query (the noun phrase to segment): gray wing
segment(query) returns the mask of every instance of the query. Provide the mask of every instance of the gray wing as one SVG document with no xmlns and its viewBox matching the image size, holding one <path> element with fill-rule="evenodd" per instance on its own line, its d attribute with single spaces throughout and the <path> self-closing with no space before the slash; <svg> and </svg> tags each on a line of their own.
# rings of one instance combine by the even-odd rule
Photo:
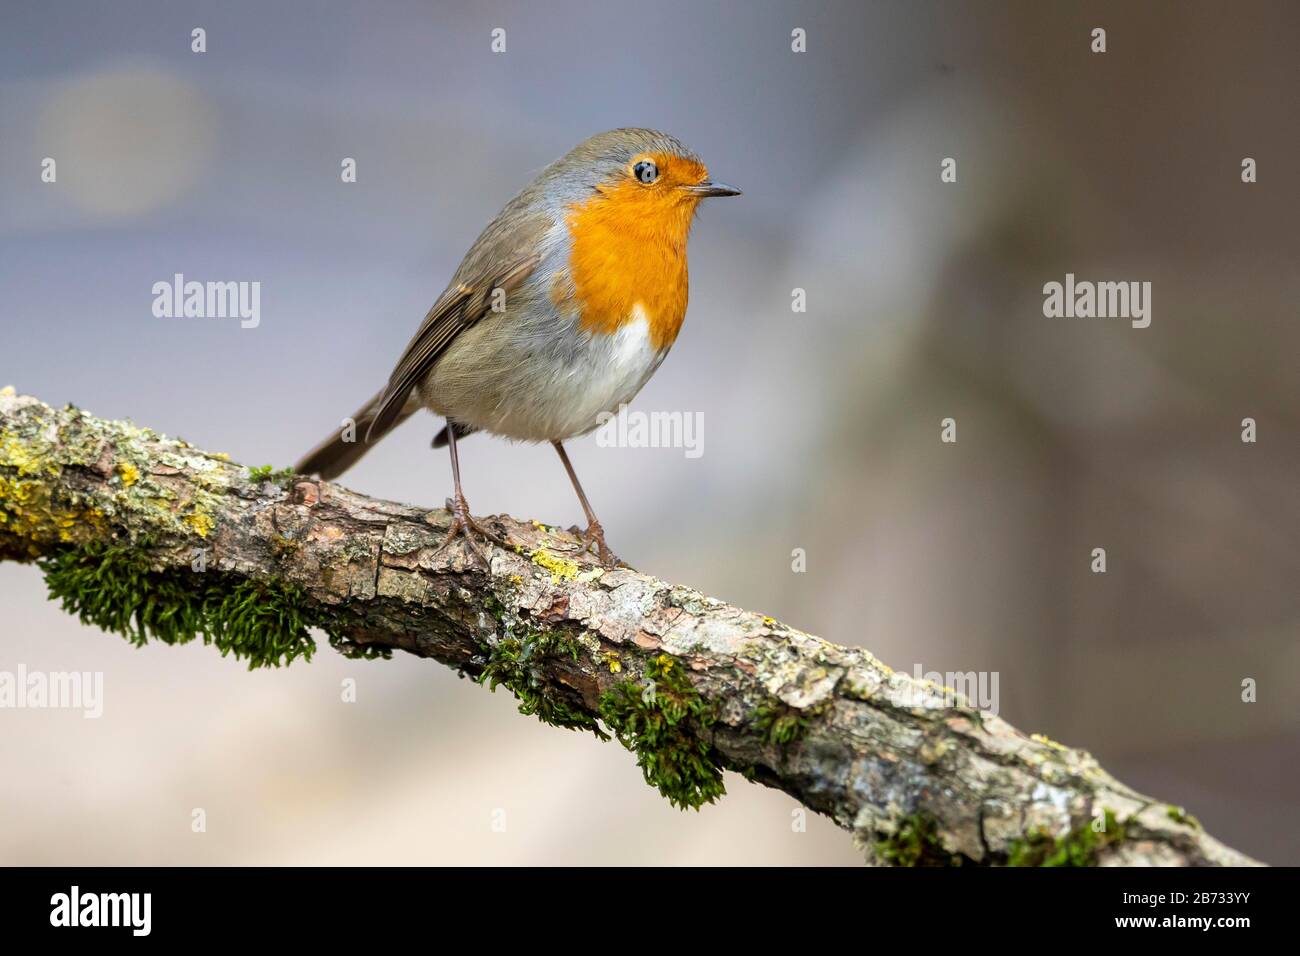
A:
<svg viewBox="0 0 1300 956">
<path fill-rule="evenodd" d="M 410 392 L 428 373 L 457 335 L 484 316 L 490 309 L 494 290 L 501 289 L 507 296 L 520 287 L 536 267 L 541 257 L 539 247 L 550 222 L 549 216 L 539 213 L 525 213 L 530 198 L 526 190 L 508 205 L 489 226 L 470 249 L 448 288 L 432 306 L 398 362 L 384 391 L 366 436 L 383 434 L 401 414 Z"/>
</svg>

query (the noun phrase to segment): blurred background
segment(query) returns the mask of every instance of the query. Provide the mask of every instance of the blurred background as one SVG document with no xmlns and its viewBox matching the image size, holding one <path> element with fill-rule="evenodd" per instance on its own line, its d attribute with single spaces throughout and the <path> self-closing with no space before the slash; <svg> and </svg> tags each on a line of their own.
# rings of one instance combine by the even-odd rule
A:
<svg viewBox="0 0 1300 956">
<path fill-rule="evenodd" d="M 1300 9 L 1293 4 L 571 3 L 8 3 L 0 17 L 0 386 L 154 427 L 251 465 L 289 465 L 376 389 L 482 226 L 540 167 L 599 129 L 640 124 L 674 132 L 745 197 L 704 207 L 691 241 L 691 309 L 675 350 L 634 407 L 703 413 L 703 456 L 573 442 L 570 451 L 616 551 L 634 566 L 874 653 L 900 671 L 997 671 L 1002 717 L 1090 751 L 1127 784 L 1194 812 L 1218 838 L 1270 863 L 1300 864 L 1300 712 L 1292 685 L 1300 671 L 1300 501 L 1297 497 L 1300 240 L 1294 162 L 1300 151 Z M 792 799 L 728 776 L 729 796 L 698 813 L 678 813 L 642 782 L 631 753 L 518 716 L 512 702 L 417 658 L 352 663 L 324 648 L 312 664 L 251 674 L 203 646 L 133 648 L 59 613 L 34 568 L 0 564 L 0 670 L 102 670 L 105 716 L 87 721 L 76 711 L 0 710 L 0 861 L 8 863 L 432 863 L 853 864 L 861 858 L 829 820 L 791 828 Z M 576 524 L 582 516 L 554 452 L 474 435 L 460 447 L 473 510 Z M 451 489 L 446 453 L 427 447 L 439 422 L 420 414 L 372 452 L 344 483 L 374 495 L 438 507 Z M 1065 277 L 1152 282 L 1152 322 L 1044 318 L 1042 285 Z M 261 282 L 261 322 L 153 317 L 151 286 L 180 272 L 190 279 Z M 1094 26 L 1107 29 L 1107 53 L 1089 51 Z M 1107 549 L 1107 574 L 1090 573 L 1094 547 Z M 1240 441 L 1242 418 L 1258 421 L 1258 443 Z M 340 182 L 342 158 L 356 158 L 358 182 Z M 943 158 L 957 159 L 957 183 L 939 181 Z M 1241 182 L 1243 157 L 1258 161 L 1258 183 Z M 57 183 L 40 181 L 42 158 L 57 159 Z M 1243 679 L 1259 681 L 1258 702 L 1241 702 Z M 206 29 L 207 53 L 190 52 L 193 28 Z M 957 443 L 939 442 L 945 417 L 957 421 Z M 807 52 L 791 52 L 792 29 L 807 30 Z M 341 681 L 357 680 L 357 702 L 341 702 Z M 492 29 L 506 30 L 506 53 L 491 52 Z M 792 572 L 792 549 L 806 549 L 807 572 Z M 791 311 L 792 289 L 806 290 L 807 312 Z M 191 832 L 193 809 L 206 811 L 207 832 Z"/>
</svg>

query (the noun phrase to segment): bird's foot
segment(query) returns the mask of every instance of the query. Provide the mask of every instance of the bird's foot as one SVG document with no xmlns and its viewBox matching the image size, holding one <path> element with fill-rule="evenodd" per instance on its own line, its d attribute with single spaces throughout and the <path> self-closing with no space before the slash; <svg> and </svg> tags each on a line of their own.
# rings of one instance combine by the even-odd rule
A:
<svg viewBox="0 0 1300 956">
<path fill-rule="evenodd" d="M 504 539 L 485 528 L 472 518 L 466 499 L 458 493 L 454 498 L 447 499 L 445 504 L 452 517 L 451 523 L 438 551 L 444 550 L 459 536 L 463 538 L 467 549 L 475 560 L 490 571 L 490 562 L 472 538 L 474 534 L 507 550 L 513 550 L 512 546 Z"/>
<path fill-rule="evenodd" d="M 582 553 L 590 552 L 594 544 L 597 550 L 596 554 L 602 566 L 611 569 L 618 566 L 621 562 L 608 547 L 605 540 L 603 527 L 598 520 L 593 519 L 585 532 L 581 534 Z"/>
</svg>

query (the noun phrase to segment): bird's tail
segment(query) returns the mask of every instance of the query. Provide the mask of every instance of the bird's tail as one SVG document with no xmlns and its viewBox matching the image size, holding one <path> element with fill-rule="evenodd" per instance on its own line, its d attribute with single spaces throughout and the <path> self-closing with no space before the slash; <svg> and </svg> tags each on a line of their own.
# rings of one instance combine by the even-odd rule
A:
<svg viewBox="0 0 1300 956">
<path fill-rule="evenodd" d="M 313 449 L 295 465 L 295 472 L 302 474 L 317 474 L 325 480 L 333 480 L 354 465 L 381 438 L 411 415 L 419 408 L 414 402 L 409 409 L 405 409 L 381 431 L 371 434 L 367 441 L 367 432 L 379 409 L 383 395 L 382 391 L 374 396 L 349 419 L 345 419 L 337 430 Z"/>
<path fill-rule="evenodd" d="M 471 434 L 475 429 L 469 426 L 447 423 L 435 436 L 430 446 L 435 449 L 444 447 L 449 444 L 449 431 L 454 430 L 457 440 Z"/>
</svg>

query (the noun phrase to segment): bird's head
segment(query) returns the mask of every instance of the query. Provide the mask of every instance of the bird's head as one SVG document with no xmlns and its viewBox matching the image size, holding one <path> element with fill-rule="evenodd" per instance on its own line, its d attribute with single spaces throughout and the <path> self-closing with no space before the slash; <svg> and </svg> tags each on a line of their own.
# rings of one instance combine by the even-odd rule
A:
<svg viewBox="0 0 1300 956">
<path fill-rule="evenodd" d="M 631 224 L 644 219 L 647 226 L 660 227 L 676 224 L 687 228 L 698 203 L 705 198 L 741 195 L 741 189 L 710 179 L 708 168 L 694 152 L 670 135 L 650 129 L 624 128 L 597 134 L 578 146 L 562 161 L 570 180 L 580 181 L 586 195 L 579 198 L 580 206 L 594 200 L 601 204 L 610 204 L 609 211 Z"/>
</svg>

